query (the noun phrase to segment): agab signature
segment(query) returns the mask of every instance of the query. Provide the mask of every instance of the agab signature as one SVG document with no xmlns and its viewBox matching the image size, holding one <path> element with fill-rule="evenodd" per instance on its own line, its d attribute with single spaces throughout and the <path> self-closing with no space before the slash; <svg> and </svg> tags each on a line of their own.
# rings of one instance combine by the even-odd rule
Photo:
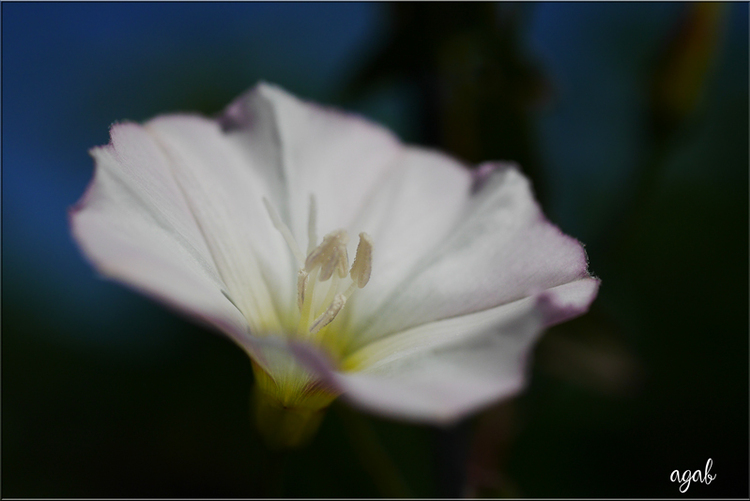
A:
<svg viewBox="0 0 750 501">
<path fill-rule="evenodd" d="M 681 493 L 687 492 L 691 482 L 702 482 L 708 485 L 716 478 L 716 474 L 712 475 L 709 473 L 713 463 L 712 459 L 709 458 L 705 467 L 705 472 L 698 470 L 692 472 L 689 470 L 684 471 L 682 474 L 677 470 L 672 471 L 670 478 L 671 482 L 681 482 L 679 489 Z"/>
</svg>

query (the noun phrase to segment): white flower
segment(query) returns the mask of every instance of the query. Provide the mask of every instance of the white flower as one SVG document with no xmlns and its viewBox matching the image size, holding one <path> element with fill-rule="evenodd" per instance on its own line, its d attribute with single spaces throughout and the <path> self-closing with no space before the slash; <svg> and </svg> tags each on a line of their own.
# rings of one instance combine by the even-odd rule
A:
<svg viewBox="0 0 750 501">
<path fill-rule="evenodd" d="M 526 362 L 535 339 L 544 327 L 584 313 L 595 296 L 600 282 L 589 275 L 583 247 L 545 220 L 523 175 L 513 166 L 489 162 L 473 172 L 443 153 L 401 144 L 390 132 L 365 120 L 298 100 L 277 87 L 261 84 L 232 103 L 217 121 L 194 115 L 162 115 L 143 124 L 121 123 L 111 127 L 111 144 L 91 150 L 96 163 L 95 178 L 71 214 L 72 232 L 86 255 L 102 274 L 124 283 L 222 331 L 248 352 L 264 401 L 260 421 L 282 419 L 268 408 L 289 409 L 302 424 L 339 396 L 360 407 L 379 414 L 421 422 L 450 423 L 483 406 L 517 392 L 523 387 Z M 283 425 L 278 433 L 291 434 L 295 425 Z"/>
</svg>

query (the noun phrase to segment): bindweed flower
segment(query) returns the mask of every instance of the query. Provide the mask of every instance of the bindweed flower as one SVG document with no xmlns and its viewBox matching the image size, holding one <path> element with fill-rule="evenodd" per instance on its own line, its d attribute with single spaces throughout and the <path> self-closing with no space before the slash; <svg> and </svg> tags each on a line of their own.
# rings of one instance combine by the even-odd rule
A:
<svg viewBox="0 0 750 501">
<path fill-rule="evenodd" d="M 327 406 L 337 397 L 379 415 L 445 425 L 497 400 L 515 394 L 523 387 L 526 362 L 535 339 L 545 327 L 584 313 L 595 296 L 600 282 L 589 275 L 583 247 L 545 220 L 523 175 L 513 165 L 486 163 L 473 172 L 445 154 L 403 144 L 388 131 L 363 119 L 304 102 L 276 87 L 262 83 L 232 103 L 216 121 L 195 115 L 165 115 L 142 124 L 120 123 L 111 127 L 111 144 L 91 150 L 96 164 L 93 181 L 71 213 L 72 231 L 83 252 L 103 275 L 118 280 L 226 334 L 249 354 L 255 376 L 258 425 L 273 444 L 292 447 L 310 438 Z"/>
</svg>

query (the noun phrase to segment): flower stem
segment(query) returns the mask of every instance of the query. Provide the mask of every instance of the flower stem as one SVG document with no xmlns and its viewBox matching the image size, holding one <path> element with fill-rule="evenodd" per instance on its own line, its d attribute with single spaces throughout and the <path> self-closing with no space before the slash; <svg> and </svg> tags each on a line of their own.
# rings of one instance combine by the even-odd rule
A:
<svg viewBox="0 0 750 501">
<path fill-rule="evenodd" d="M 378 439 L 377 435 L 365 417 L 343 405 L 339 404 L 335 406 L 337 412 L 344 424 L 351 443 L 357 454 L 364 468 L 370 476 L 384 497 L 401 498 L 408 498 L 413 497 L 409 488 L 387 452 Z"/>
</svg>

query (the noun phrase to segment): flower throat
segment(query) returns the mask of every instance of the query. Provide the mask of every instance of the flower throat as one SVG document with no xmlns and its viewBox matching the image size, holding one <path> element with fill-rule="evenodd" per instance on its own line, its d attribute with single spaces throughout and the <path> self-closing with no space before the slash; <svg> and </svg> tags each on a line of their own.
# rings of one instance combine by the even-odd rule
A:
<svg viewBox="0 0 750 501">
<path fill-rule="evenodd" d="M 317 244 L 316 224 L 317 210 L 314 196 L 311 194 L 308 224 L 308 240 L 307 257 L 303 254 L 289 229 L 283 222 L 268 200 L 264 198 L 264 203 L 274 227 L 282 234 L 299 267 L 297 278 L 297 303 L 300 315 L 295 334 L 300 338 L 313 341 L 319 344 L 323 341 L 329 324 L 337 317 L 353 294 L 368 283 L 372 267 L 372 241 L 369 235 L 363 232 L 359 234 L 359 242 L 353 264 L 349 269 L 347 246 L 349 239 L 348 233 L 342 229 L 336 230 L 324 236 L 321 243 Z"/>
</svg>

